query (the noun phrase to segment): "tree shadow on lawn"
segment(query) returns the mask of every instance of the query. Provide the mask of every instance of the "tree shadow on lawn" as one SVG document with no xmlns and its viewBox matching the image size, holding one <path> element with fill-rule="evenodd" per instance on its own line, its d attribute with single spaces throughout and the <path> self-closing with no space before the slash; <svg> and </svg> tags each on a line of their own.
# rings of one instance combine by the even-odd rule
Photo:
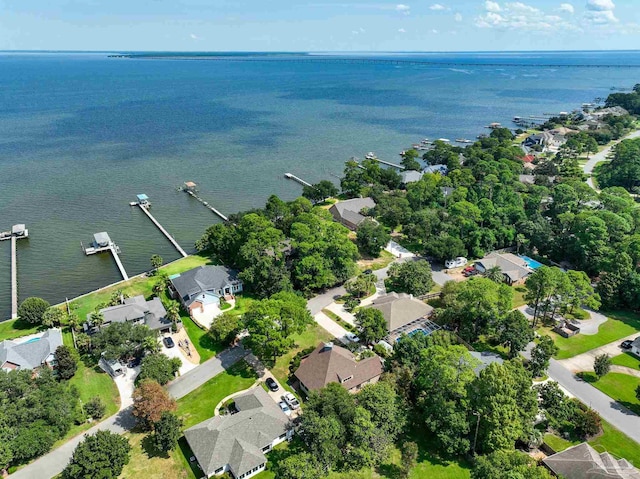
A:
<svg viewBox="0 0 640 479">
<path fill-rule="evenodd" d="M 200 468 L 196 459 L 194 458 L 193 462 L 190 458 L 194 457 L 193 453 L 187 442 L 184 436 L 178 440 L 178 446 L 182 454 L 189 465 L 194 476 L 194 477 L 199 478 L 203 476 L 203 472 Z"/>
<path fill-rule="evenodd" d="M 153 443 L 153 440 L 150 432 L 142 439 L 141 444 L 142 449 L 149 459 L 156 457 L 167 459 L 169 458 L 169 453 L 157 449 Z"/>
<path fill-rule="evenodd" d="M 622 400 L 611 398 L 613 402 L 613 408 L 617 409 L 626 414 L 631 414 L 640 415 L 640 404 Z M 580 379 L 581 379 L 585 382 L 592 384 L 597 383 L 598 379 L 597 375 L 593 372 L 580 372 L 575 375 Z M 607 394 L 602 391 L 604 394 Z"/>
</svg>

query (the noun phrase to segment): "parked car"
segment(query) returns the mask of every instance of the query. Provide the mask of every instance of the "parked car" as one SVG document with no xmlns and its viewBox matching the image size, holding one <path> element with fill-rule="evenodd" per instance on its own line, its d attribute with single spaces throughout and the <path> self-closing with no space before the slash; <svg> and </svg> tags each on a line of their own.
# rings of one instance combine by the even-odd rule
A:
<svg viewBox="0 0 640 479">
<path fill-rule="evenodd" d="M 469 273 L 472 272 L 476 271 L 475 267 L 473 266 L 469 266 L 465 268 L 464 268 L 463 272 Z"/>
<path fill-rule="evenodd" d="M 627 349 L 625 350 L 631 349 L 633 341 L 634 340 L 626 340 L 622 342 L 620 346 L 623 349 Z"/>
<path fill-rule="evenodd" d="M 168 336 L 162 339 L 164 344 L 167 348 L 171 348 L 175 347 L 175 344 L 172 338 Z"/>
<path fill-rule="evenodd" d="M 466 265 L 468 261 L 467 258 L 463 257 L 457 257 L 457 258 L 445 261 L 445 268 L 449 269 L 461 267 Z"/>
<path fill-rule="evenodd" d="M 349 341 L 354 342 L 359 342 L 360 340 L 359 336 L 358 338 L 354 333 L 351 332 L 346 333 L 346 337 Z"/>
<path fill-rule="evenodd" d="M 372 269 L 368 269 L 366 270 L 362 273 L 367 275 L 369 274 L 373 274 L 373 270 Z"/>
<path fill-rule="evenodd" d="M 300 406 L 300 404 L 296 397 L 291 393 L 287 393 L 282 396 L 282 398 L 292 410 L 298 409 Z"/>
<path fill-rule="evenodd" d="M 284 401 L 282 401 L 278 403 L 278 404 L 282 411 L 288 416 L 290 416 L 292 412 L 290 408 L 288 406 Z"/>
<path fill-rule="evenodd" d="M 278 391 L 279 387 L 275 380 L 274 379 L 269 377 L 265 381 L 269 389 L 273 392 Z"/>
</svg>

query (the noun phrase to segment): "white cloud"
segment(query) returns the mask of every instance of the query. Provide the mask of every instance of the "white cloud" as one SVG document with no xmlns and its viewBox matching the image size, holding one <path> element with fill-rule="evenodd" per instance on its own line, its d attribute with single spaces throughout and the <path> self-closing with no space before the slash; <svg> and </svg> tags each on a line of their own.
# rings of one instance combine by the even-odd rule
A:
<svg viewBox="0 0 640 479">
<path fill-rule="evenodd" d="M 612 0 L 587 0 L 587 9 L 593 11 L 612 11 L 615 9 L 615 5 Z"/>
<path fill-rule="evenodd" d="M 515 2 L 513 3 L 506 3 L 506 9 L 510 11 L 515 13 L 530 14 L 536 14 L 540 12 L 537 8 L 530 6 L 520 2 Z"/>
<path fill-rule="evenodd" d="M 405 15 L 409 15 L 410 13 L 410 6 L 403 4 L 398 4 L 395 6 L 395 10 Z"/>
<path fill-rule="evenodd" d="M 446 8 L 444 5 L 436 3 L 437 4 L 432 4 L 429 8 L 430 10 L 437 11 L 442 11 L 447 10 L 447 6 Z"/>
<path fill-rule="evenodd" d="M 558 11 L 569 13 L 569 14 L 573 14 L 575 11 L 574 7 L 572 4 L 568 3 L 562 3 L 559 7 Z"/>
<path fill-rule="evenodd" d="M 436 29 L 432 29 L 431 31 L 433 34 L 437 34 L 440 32 Z"/>
<path fill-rule="evenodd" d="M 496 13 L 501 11 L 501 9 L 500 5 L 496 2 L 489 0 L 485 1 L 485 8 L 488 12 L 492 12 Z"/>
<path fill-rule="evenodd" d="M 200 37 L 193 33 L 191 33 L 190 36 L 191 39 L 196 40 L 200 40 Z"/>
<path fill-rule="evenodd" d="M 463 18 L 462 14 L 458 13 L 457 12 L 454 16 L 454 20 L 457 22 L 461 22 L 463 19 Z"/>
<path fill-rule="evenodd" d="M 398 29 L 399 34 L 400 33 L 404 33 L 402 34 L 406 33 L 406 30 L 404 28 L 402 28 Z"/>
<path fill-rule="evenodd" d="M 506 23 L 506 19 L 501 15 L 499 13 L 495 13 L 490 11 L 484 15 L 482 15 L 476 19 L 476 25 L 481 28 L 487 28 L 499 26 Z"/>
<path fill-rule="evenodd" d="M 353 35 L 357 35 L 365 33 L 367 31 L 364 28 L 360 27 L 359 29 L 351 31 Z"/>
</svg>

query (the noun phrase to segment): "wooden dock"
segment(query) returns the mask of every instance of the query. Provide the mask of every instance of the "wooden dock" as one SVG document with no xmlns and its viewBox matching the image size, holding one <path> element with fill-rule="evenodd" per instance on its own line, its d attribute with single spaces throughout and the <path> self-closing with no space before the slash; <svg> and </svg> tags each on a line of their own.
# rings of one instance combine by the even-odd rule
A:
<svg viewBox="0 0 640 479">
<path fill-rule="evenodd" d="M 173 245 L 176 249 L 183 257 L 187 257 L 188 255 L 177 242 L 164 228 L 153 216 L 143 204 L 137 204 L 140 208 L 151 220 L 156 226 L 165 236 Z"/>
<path fill-rule="evenodd" d="M 406 169 L 401 165 L 385 161 L 378 158 L 374 158 L 374 161 L 376 161 L 382 164 L 396 168 L 402 170 Z"/>
<path fill-rule="evenodd" d="M 197 194 L 195 191 L 188 189 L 184 189 L 182 190 L 201 203 L 208 209 L 221 218 L 225 222 L 229 221 L 227 216 L 222 213 L 199 196 Z"/>
<path fill-rule="evenodd" d="M 312 186 L 311 184 L 294 175 L 290 173 L 285 173 L 285 178 L 293 180 L 304 186 Z"/>
<path fill-rule="evenodd" d="M 17 272 L 17 239 L 14 235 L 11 238 L 11 319 L 16 319 L 18 316 L 18 295 Z"/>
<path fill-rule="evenodd" d="M 109 248 L 115 261 L 118 268 L 122 276 L 125 281 L 129 280 L 129 277 L 119 257 L 118 252 L 118 248 L 112 243 Z"/>
</svg>

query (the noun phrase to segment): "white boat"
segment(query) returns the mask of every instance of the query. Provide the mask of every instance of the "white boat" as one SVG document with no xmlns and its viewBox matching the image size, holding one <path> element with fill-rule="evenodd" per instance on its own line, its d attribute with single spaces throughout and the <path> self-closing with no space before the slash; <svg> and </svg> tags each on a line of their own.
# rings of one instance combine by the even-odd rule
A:
<svg viewBox="0 0 640 479">
<path fill-rule="evenodd" d="M 450 141 L 449 139 L 445 138 L 439 138 L 438 141 L 445 142 L 445 143 L 449 143 Z"/>
<path fill-rule="evenodd" d="M 458 138 L 458 139 L 454 140 L 459 143 L 472 143 L 472 140 L 462 138 Z"/>
<path fill-rule="evenodd" d="M 406 150 L 402 150 L 399 154 L 400 156 L 404 156 L 406 154 Z"/>
<path fill-rule="evenodd" d="M 374 152 L 370 152 L 365 155 L 365 159 L 372 160 L 377 158 Z"/>
</svg>

